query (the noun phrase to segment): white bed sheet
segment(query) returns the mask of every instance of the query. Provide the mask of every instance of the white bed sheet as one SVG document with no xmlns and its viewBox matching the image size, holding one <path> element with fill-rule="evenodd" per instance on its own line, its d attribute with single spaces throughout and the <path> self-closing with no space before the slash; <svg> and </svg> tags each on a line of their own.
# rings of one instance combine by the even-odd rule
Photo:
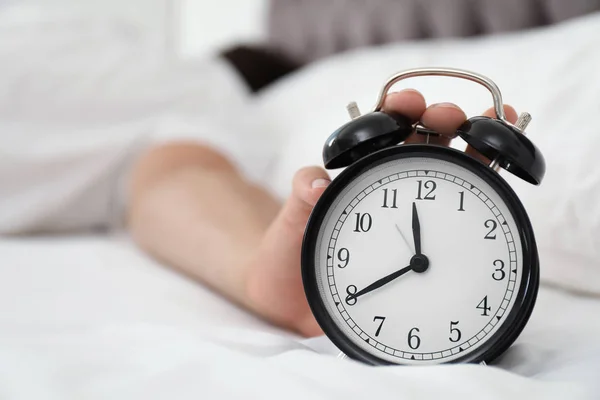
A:
<svg viewBox="0 0 600 400">
<path fill-rule="evenodd" d="M 0 399 L 207 399 L 220 398 L 303 399 L 366 398 L 455 399 L 475 398 L 486 399 L 519 398 L 564 399 L 594 398 L 599 395 L 600 347 L 600 300 L 578 296 L 547 288 L 542 290 L 531 321 L 521 336 L 496 367 L 465 365 L 456 366 L 371 368 L 355 362 L 336 358 L 336 349 L 325 337 L 304 340 L 272 327 L 237 308 L 203 287 L 157 264 L 136 250 L 127 237 L 95 237 L 0 239 Z"/>
</svg>

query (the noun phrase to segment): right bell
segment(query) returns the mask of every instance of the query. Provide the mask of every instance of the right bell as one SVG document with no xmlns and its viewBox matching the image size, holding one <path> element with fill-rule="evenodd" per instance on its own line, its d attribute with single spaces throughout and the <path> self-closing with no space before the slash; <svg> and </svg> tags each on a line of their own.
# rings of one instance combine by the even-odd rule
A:
<svg viewBox="0 0 600 400">
<path fill-rule="evenodd" d="M 499 119 L 482 116 L 470 118 L 458 129 L 457 134 L 476 150 L 499 166 L 531 184 L 538 185 L 542 182 L 546 168 L 544 158 L 539 149 L 527 138 L 523 132 L 531 118 L 529 114 L 523 112 L 515 126 Z"/>
</svg>

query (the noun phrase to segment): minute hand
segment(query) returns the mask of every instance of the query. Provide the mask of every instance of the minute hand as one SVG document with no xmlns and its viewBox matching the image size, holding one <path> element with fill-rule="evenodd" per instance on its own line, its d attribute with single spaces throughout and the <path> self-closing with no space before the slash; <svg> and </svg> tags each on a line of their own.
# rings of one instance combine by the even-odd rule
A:
<svg viewBox="0 0 600 400">
<path fill-rule="evenodd" d="M 413 235 L 415 247 L 415 251 L 416 255 L 421 255 L 421 239 L 420 224 L 417 210 L 415 201 L 413 203 L 412 214 L 412 225 Z"/>
<path fill-rule="evenodd" d="M 363 295 L 381 287 L 390 282 L 410 271 L 414 268 L 410 265 L 405 267 L 376 281 L 359 291 L 353 295 L 348 296 L 355 299 Z"/>
</svg>

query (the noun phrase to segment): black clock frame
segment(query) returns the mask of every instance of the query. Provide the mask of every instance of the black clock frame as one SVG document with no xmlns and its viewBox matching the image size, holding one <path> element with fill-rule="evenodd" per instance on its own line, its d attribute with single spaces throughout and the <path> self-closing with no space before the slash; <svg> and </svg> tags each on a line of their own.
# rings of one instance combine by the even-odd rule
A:
<svg viewBox="0 0 600 400">
<path fill-rule="evenodd" d="M 315 253 L 319 231 L 327 211 L 344 188 L 359 175 L 367 170 L 389 161 L 411 157 L 421 157 L 434 158 L 454 163 L 469 170 L 484 180 L 497 192 L 508 208 L 516 223 L 522 245 L 523 275 L 514 305 L 499 330 L 483 345 L 462 357 L 441 363 L 490 363 L 507 350 L 517 338 L 525 327 L 534 308 L 539 286 L 539 259 L 533 229 L 524 207 L 514 191 L 502 177 L 486 165 L 463 152 L 451 148 L 425 144 L 410 144 L 389 147 L 368 155 L 346 168 L 327 188 L 317 203 L 308 221 L 303 240 L 301 256 L 302 277 L 306 296 L 310 307 L 317 321 L 324 332 L 337 347 L 350 358 L 374 365 L 408 365 L 408 363 L 393 363 L 375 356 L 354 344 L 337 326 L 329 314 L 319 293 L 315 270 Z"/>
</svg>

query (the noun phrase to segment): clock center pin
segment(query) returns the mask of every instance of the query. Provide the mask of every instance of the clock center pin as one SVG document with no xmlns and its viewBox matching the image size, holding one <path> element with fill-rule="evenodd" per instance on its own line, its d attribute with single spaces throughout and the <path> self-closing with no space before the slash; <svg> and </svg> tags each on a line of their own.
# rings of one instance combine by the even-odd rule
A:
<svg viewBox="0 0 600 400">
<path fill-rule="evenodd" d="M 410 261 L 410 265 L 415 272 L 422 273 L 426 271 L 428 269 L 429 265 L 429 260 L 426 256 L 422 254 L 418 254 L 413 256 Z"/>
</svg>

